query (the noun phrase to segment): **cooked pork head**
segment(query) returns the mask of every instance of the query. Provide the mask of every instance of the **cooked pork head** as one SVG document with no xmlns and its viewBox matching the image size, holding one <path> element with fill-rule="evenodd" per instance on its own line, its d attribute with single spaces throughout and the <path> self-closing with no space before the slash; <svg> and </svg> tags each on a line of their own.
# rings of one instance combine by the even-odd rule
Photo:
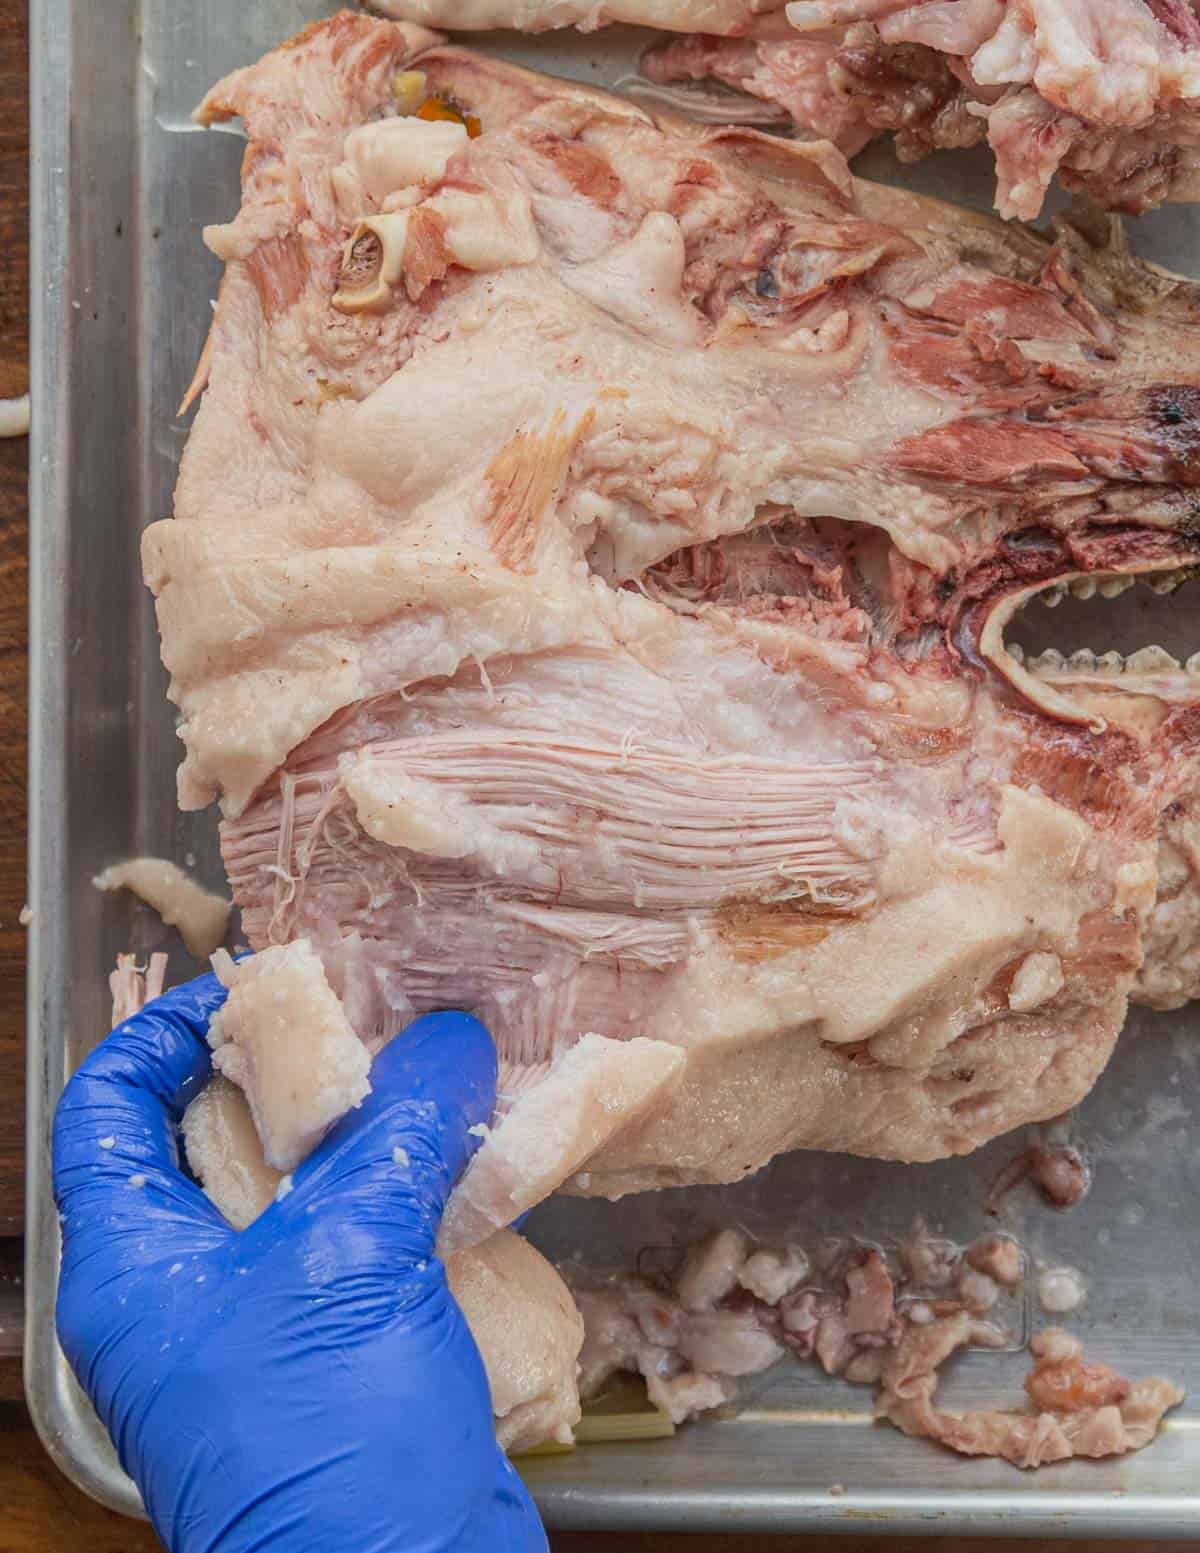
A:
<svg viewBox="0 0 1200 1553">
<path fill-rule="evenodd" d="M 1193 682 L 1184 670 L 1133 666 L 1119 677 L 1021 664 L 1005 644 L 1006 621 L 1031 592 L 1195 563 L 1200 314 L 1190 284 L 1137 263 L 1110 233 L 1062 223 L 1051 239 L 852 178 L 834 150 L 676 122 L 617 99 L 440 45 L 418 30 L 342 13 L 213 89 L 200 116 L 242 115 L 248 135 L 241 213 L 207 238 L 227 263 L 172 520 L 149 530 L 144 551 L 186 749 L 179 790 L 186 807 L 223 795 L 223 855 L 253 944 L 311 938 L 363 1038 L 380 1042 L 423 1009 L 463 1005 L 488 1021 L 504 1059 L 503 1106 L 586 1034 L 673 1043 L 687 1059 L 622 1126 L 620 1086 L 606 1081 L 595 1155 L 565 1147 L 585 1192 L 739 1178 L 785 1148 L 821 1147 L 914 1161 L 970 1150 L 1008 1127 L 1061 1112 L 1085 1095 L 1112 1051 L 1155 919 L 1161 834 L 1186 824 L 1196 743 Z M 1192 899 L 1188 842 L 1171 840 L 1175 923 Z M 1157 1001 L 1189 995 L 1191 969 L 1174 966 Z"/>
</svg>

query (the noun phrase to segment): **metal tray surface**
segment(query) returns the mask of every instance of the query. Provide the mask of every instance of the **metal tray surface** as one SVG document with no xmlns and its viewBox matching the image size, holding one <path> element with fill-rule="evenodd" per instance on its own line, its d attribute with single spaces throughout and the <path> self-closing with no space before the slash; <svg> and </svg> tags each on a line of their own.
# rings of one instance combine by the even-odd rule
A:
<svg viewBox="0 0 1200 1553">
<path fill-rule="evenodd" d="M 213 884 L 221 878 L 213 814 L 179 815 L 173 802 L 177 746 L 149 599 L 139 583 L 139 531 L 167 511 L 186 428 L 174 415 L 207 327 L 219 266 L 200 244 L 200 226 L 236 210 L 241 142 L 237 133 L 194 133 L 187 114 L 209 83 L 332 8 L 322 0 L 105 0 L 32 0 L 33 100 L 31 849 L 28 1038 L 27 1395 L 40 1434 L 62 1470 L 100 1501 L 134 1514 L 140 1502 L 56 1347 L 53 1310 L 60 1244 L 49 1184 L 49 1123 L 66 1075 L 107 1027 L 107 973 L 118 950 L 171 947 L 174 979 L 192 970 L 176 938 L 130 899 L 101 897 L 88 880 L 112 858 L 142 850 L 186 861 Z M 671 1441 L 592 1447 L 530 1463 L 526 1474 L 551 1526 L 1200 1536 L 1200 1211 L 1200 1161 L 1190 1140 L 1200 1023 L 1189 1010 L 1168 1018 L 1135 1011 L 1114 1062 L 1073 1123 L 1094 1164 L 1095 1187 L 1081 1208 L 1062 1216 L 1017 1192 L 1004 1221 L 1037 1255 L 1084 1270 L 1091 1293 L 1071 1322 L 1096 1354 L 1135 1375 L 1162 1370 L 1193 1392 L 1149 1450 L 1112 1463 L 1069 1463 L 1029 1475 L 997 1462 L 965 1460 L 871 1422 L 868 1392 L 786 1363 L 745 1389 L 737 1416 L 688 1426 Z M 985 1188 L 1022 1140 L 1007 1138 L 968 1160 L 909 1168 L 814 1154 L 788 1156 L 740 1187 L 679 1190 L 608 1203 L 559 1199 L 538 1211 L 530 1231 L 548 1252 L 613 1263 L 729 1220 L 814 1243 L 829 1232 L 899 1238 L 919 1213 L 938 1231 L 965 1240 L 986 1229 Z M 1021 627 L 1063 647 L 1163 644 L 1184 654 L 1198 647 L 1190 598 L 1160 600 L 1139 588 L 1099 617 L 1074 601 Z M 631 68 L 640 38 L 617 28 L 594 36 L 483 40 L 513 58 L 592 81 L 614 81 Z M 987 208 L 993 176 L 988 156 L 951 155 L 901 169 L 885 145 L 859 161 L 866 173 Z M 1174 208 L 1144 218 L 1131 229 L 1141 252 L 1177 270 L 1200 271 L 1200 211 Z M 948 1384 L 950 1399 L 993 1399 L 1016 1388 L 1025 1360 L 1017 1353 L 967 1355 Z"/>
</svg>

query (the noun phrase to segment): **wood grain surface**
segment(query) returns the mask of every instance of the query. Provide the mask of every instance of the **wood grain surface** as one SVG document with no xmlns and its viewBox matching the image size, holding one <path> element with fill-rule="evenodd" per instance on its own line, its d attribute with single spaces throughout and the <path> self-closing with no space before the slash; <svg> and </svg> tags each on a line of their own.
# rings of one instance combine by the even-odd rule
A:
<svg viewBox="0 0 1200 1553">
<path fill-rule="evenodd" d="M 26 516 L 27 444 L 25 439 L 0 440 L 0 1095 L 0 1235 L 20 1233 L 22 1217 L 24 932 L 18 918 L 25 898 L 24 824 L 26 776 Z M 0 0 L 0 398 L 26 392 L 28 377 L 28 205 L 27 16 L 24 0 Z"/>
<path fill-rule="evenodd" d="M 21 1398 L 20 1356 L 22 1335 L 21 1232 L 23 1213 L 23 1065 L 24 931 L 19 919 L 25 896 L 27 512 L 27 440 L 0 440 L 0 1098 L 0 1400 Z M 28 30 L 25 0 L 0 0 L 0 398 L 23 394 L 28 388 Z M 5 1549 L 5 1529 L 0 1523 L 0 1553 Z"/>
<path fill-rule="evenodd" d="M 23 1012 L 23 930 L 18 922 L 25 891 L 24 830 L 26 778 L 26 441 L 0 441 L 0 1096 L 0 1398 L 19 1397 L 19 1242 L 22 1214 Z M 105 1511 L 72 1487 L 46 1457 L 20 1402 L 0 1401 L 0 1553 L 137 1553 L 159 1547 L 148 1527 Z M 27 378 L 28 193 L 27 67 L 28 24 L 26 0 L 0 0 L 0 398 L 25 392 Z M 553 1553 L 749 1553 L 754 1548 L 784 1553 L 814 1546 L 810 1541 L 729 1535 L 705 1537 L 577 1534 L 553 1537 Z M 959 1553 L 1045 1553 L 1050 1544 L 962 1538 L 951 1543 L 907 1538 L 822 1538 L 820 1545 L 844 1553 L 928 1553 L 951 1546 Z M 1137 1553 L 1159 1553 L 1164 1545 L 1141 1542 L 1117 1544 L 1094 1542 L 1074 1546 Z"/>
</svg>

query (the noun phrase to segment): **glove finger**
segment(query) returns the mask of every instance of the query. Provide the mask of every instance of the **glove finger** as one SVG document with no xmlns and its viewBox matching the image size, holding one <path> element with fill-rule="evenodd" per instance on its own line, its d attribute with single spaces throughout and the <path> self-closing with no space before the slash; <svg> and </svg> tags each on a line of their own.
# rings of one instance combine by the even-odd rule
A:
<svg viewBox="0 0 1200 1553">
<path fill-rule="evenodd" d="M 430 1014 L 416 1021 L 384 1048 L 371 1069 L 372 1090 L 360 1107 L 349 1113 L 293 1175 L 292 1192 L 245 1233 L 287 1234 L 296 1221 L 335 1215 L 340 1228 L 358 1227 L 373 1232 L 363 1240 L 348 1234 L 340 1241 L 345 1252 L 356 1246 L 374 1263 L 383 1255 L 391 1268 L 411 1266 L 430 1259 L 447 1196 L 480 1140 L 469 1131 L 490 1119 L 494 1105 L 497 1057 L 489 1034 L 477 1020 L 460 1012 Z"/>
<path fill-rule="evenodd" d="M 90 1227 L 105 1236 L 142 1228 L 150 1216 L 161 1225 L 164 1215 L 224 1227 L 224 1222 L 196 1185 L 180 1169 L 177 1125 L 185 1107 L 206 1082 L 212 1068 L 206 1036 L 210 1016 L 224 1002 L 225 991 L 210 973 L 181 986 L 153 1001 L 107 1036 L 69 1080 L 56 1111 L 53 1133 L 53 1184 L 65 1232 Z"/>
<path fill-rule="evenodd" d="M 504 1453 L 498 1449 L 497 1471 L 488 1523 L 488 1537 L 468 1545 L 482 1553 L 535 1553 L 549 1553 L 548 1541 L 528 1488 Z"/>
</svg>

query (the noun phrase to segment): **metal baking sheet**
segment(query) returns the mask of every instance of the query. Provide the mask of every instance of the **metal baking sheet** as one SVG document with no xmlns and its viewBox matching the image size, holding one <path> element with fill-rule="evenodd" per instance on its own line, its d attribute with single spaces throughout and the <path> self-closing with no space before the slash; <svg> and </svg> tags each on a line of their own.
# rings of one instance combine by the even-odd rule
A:
<svg viewBox="0 0 1200 1553">
<path fill-rule="evenodd" d="M 207 328 L 219 267 L 200 245 L 199 228 L 236 210 L 241 139 L 235 132 L 194 132 L 187 114 L 208 83 L 330 9 L 319 0 L 106 0 L 34 0 L 32 579 L 31 853 L 28 1036 L 27 1394 L 39 1432 L 62 1469 L 98 1500 L 136 1514 L 139 1500 L 64 1364 L 53 1337 L 59 1237 L 49 1187 L 48 1124 L 65 1077 L 107 1026 L 106 973 L 119 949 L 170 946 L 175 979 L 192 970 L 177 941 L 140 907 L 93 891 L 90 876 L 114 857 L 144 850 L 186 861 L 211 883 L 221 879 L 213 814 L 179 815 L 174 804 L 175 740 L 149 600 L 138 581 L 140 529 L 167 511 L 186 428 L 174 415 Z M 1018 1192 L 1006 1222 L 1036 1253 L 1086 1272 L 1090 1299 L 1072 1323 L 1096 1354 L 1135 1375 L 1162 1370 L 1195 1394 L 1148 1451 L 1111 1463 L 1069 1463 L 1026 1476 L 1001 1463 L 960 1459 L 871 1422 L 868 1393 L 788 1363 L 746 1388 L 738 1415 L 685 1427 L 672 1441 L 591 1447 L 529 1464 L 528 1477 L 551 1526 L 1193 1536 L 1200 1534 L 1200 1214 L 1200 1157 L 1191 1142 L 1200 1021 L 1190 1010 L 1168 1018 L 1135 1011 L 1114 1062 L 1073 1124 L 1096 1169 L 1092 1195 L 1073 1213 L 1059 1216 Z M 729 1220 L 814 1243 L 829 1232 L 898 1238 L 919 1212 L 937 1230 L 964 1240 L 986 1229 L 985 1188 L 1020 1142 L 1008 1138 L 968 1160 L 908 1168 L 814 1154 L 791 1155 L 740 1187 L 663 1192 L 614 1204 L 561 1200 L 538 1212 L 531 1231 L 547 1251 L 611 1263 Z M 1157 640 L 1176 650 L 1194 650 L 1195 604 L 1136 591 L 1099 619 L 1071 600 L 1039 625 L 1060 646 L 1132 646 Z M 591 37 L 489 38 L 484 46 L 586 81 L 613 81 L 630 68 L 640 39 L 617 29 Z M 953 154 L 901 169 L 885 145 L 861 160 L 860 171 L 984 207 L 991 201 L 988 157 Z M 1200 265 L 1200 215 L 1176 207 L 1135 223 L 1135 246 L 1176 270 Z M 1013 1391 L 1025 1366 L 1019 1354 L 969 1354 L 953 1373 L 950 1398 L 982 1400 Z"/>
</svg>

